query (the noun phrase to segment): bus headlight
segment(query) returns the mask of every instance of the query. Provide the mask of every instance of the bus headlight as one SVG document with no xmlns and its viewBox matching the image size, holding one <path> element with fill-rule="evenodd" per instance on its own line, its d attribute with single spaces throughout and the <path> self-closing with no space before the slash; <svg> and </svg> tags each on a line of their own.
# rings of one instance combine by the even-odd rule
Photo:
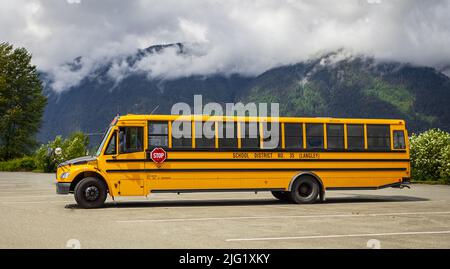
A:
<svg viewBox="0 0 450 269">
<path fill-rule="evenodd" d="M 63 172 L 65 173 L 61 174 L 60 178 L 63 179 L 65 179 L 69 177 L 70 173 L 68 172 Z"/>
</svg>

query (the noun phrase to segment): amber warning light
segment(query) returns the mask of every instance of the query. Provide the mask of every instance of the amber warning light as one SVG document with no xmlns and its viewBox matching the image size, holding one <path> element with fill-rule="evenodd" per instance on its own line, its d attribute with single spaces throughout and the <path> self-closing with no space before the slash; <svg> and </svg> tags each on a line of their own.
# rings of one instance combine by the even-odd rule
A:
<svg viewBox="0 0 450 269">
<path fill-rule="evenodd" d="M 112 121 L 110 125 L 113 126 L 115 126 L 119 118 L 119 116 L 116 116 Z"/>
</svg>

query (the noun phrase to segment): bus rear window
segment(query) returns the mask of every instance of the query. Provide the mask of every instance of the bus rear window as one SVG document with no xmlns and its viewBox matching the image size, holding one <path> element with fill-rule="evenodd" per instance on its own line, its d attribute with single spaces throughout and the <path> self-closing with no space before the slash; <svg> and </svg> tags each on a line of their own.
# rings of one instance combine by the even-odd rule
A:
<svg viewBox="0 0 450 269">
<path fill-rule="evenodd" d="M 394 149 L 401 150 L 407 149 L 406 148 L 406 147 L 404 131 L 398 130 L 397 130 L 393 132 L 394 137 Z"/>
</svg>

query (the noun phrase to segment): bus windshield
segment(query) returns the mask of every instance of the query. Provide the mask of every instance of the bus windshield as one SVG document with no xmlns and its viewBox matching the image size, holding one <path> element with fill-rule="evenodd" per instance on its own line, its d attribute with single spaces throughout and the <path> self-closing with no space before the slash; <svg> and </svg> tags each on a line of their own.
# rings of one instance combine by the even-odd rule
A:
<svg viewBox="0 0 450 269">
<path fill-rule="evenodd" d="M 100 156 L 101 152 L 103 147 L 106 142 L 107 137 L 108 139 L 109 134 L 111 131 L 112 127 L 109 127 L 109 128 L 105 133 L 102 139 L 102 142 L 101 142 L 95 155 L 96 157 Z"/>
</svg>

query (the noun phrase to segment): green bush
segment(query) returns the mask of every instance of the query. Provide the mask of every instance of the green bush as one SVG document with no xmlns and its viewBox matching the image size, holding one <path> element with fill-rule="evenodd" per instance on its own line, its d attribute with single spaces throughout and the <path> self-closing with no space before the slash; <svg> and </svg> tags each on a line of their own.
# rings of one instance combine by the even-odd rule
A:
<svg viewBox="0 0 450 269">
<path fill-rule="evenodd" d="M 27 156 L 27 157 L 20 158 L 18 159 L 14 159 L 7 161 L 0 162 L 0 171 L 32 171 L 36 169 L 37 168 L 35 162 L 34 158 L 32 157 Z"/>
<path fill-rule="evenodd" d="M 433 129 L 418 135 L 413 134 L 410 139 L 411 149 L 411 157 L 412 179 L 418 181 L 442 181 L 446 183 L 450 183 L 450 134 L 438 129 Z"/>
<path fill-rule="evenodd" d="M 65 139 L 58 135 L 53 141 L 43 145 L 36 151 L 35 158 L 37 168 L 45 172 L 55 172 L 58 164 L 64 161 L 83 156 L 86 156 L 88 152 L 87 148 L 88 148 L 89 141 L 87 136 L 81 132 L 77 132 L 72 134 L 69 138 Z M 54 149 L 58 148 L 59 146 L 62 150 L 62 155 L 58 156 L 53 153 Z"/>
</svg>

